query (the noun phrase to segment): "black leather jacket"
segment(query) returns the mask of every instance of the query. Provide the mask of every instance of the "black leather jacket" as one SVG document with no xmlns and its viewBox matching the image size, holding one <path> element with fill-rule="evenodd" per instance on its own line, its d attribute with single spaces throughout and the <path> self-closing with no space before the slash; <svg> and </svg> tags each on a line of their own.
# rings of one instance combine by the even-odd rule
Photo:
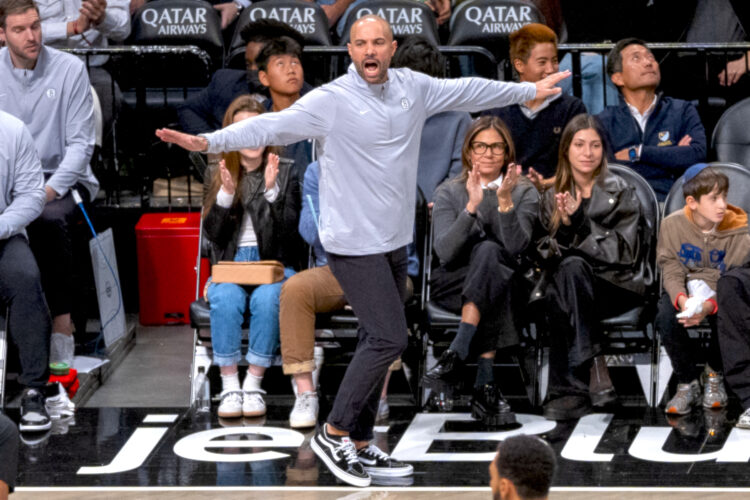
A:
<svg viewBox="0 0 750 500">
<path fill-rule="evenodd" d="M 287 267 L 298 269 L 303 261 L 304 245 L 297 230 L 301 205 L 301 192 L 298 177 L 292 161 L 285 159 L 280 159 L 277 181 L 280 190 L 277 198 L 273 203 L 269 203 L 264 196 L 264 175 L 259 171 L 250 173 L 244 176 L 239 186 L 241 196 L 229 209 L 214 204 L 205 216 L 203 224 L 204 235 L 208 244 L 208 256 L 212 264 L 222 261 L 232 261 L 236 252 L 242 220 L 242 216 L 246 213 L 251 217 L 257 240 L 258 249 L 261 260 L 279 260 Z"/>
<path fill-rule="evenodd" d="M 571 217 L 571 226 L 565 226 L 561 224 L 552 235 L 549 230 L 556 205 L 554 187 L 546 191 L 540 204 L 540 230 L 537 234 L 536 245 L 537 253 L 547 269 L 554 269 L 562 258 L 571 255 L 581 256 L 592 265 L 597 275 L 616 285 L 642 295 L 646 289 L 642 267 L 646 257 L 640 231 L 641 207 L 634 188 L 617 175 L 607 171 L 596 179 L 587 208 L 581 206 Z"/>
</svg>

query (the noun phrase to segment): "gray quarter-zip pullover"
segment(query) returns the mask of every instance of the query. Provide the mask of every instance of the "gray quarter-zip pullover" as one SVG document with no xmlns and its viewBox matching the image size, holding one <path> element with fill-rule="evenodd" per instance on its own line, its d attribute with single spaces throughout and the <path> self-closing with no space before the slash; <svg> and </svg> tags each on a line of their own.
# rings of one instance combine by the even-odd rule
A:
<svg viewBox="0 0 750 500">
<path fill-rule="evenodd" d="M 385 253 L 407 245 L 412 239 L 416 192 L 417 167 L 422 128 L 427 118 L 441 112 L 454 110 L 471 112 L 528 101 L 536 96 L 535 84 L 499 82 L 477 78 L 437 79 L 403 68 L 388 70 L 388 80 L 383 84 L 371 85 L 361 78 L 352 63 L 345 75 L 308 93 L 286 110 L 254 117 L 205 136 L 211 153 L 272 145 L 283 145 L 309 138 L 318 140 L 320 170 L 320 239 L 327 252 L 349 256 Z"/>
<path fill-rule="evenodd" d="M 42 45 L 36 65 L 32 71 L 13 67 L 8 48 L 0 48 L 0 109 L 22 120 L 33 137 L 44 174 L 48 176 L 47 184 L 61 196 L 65 195 L 71 187 L 80 182 L 86 187 L 92 201 L 98 190 L 99 184 L 89 165 L 95 142 L 93 103 L 89 81 L 84 64 L 76 57 Z"/>
<path fill-rule="evenodd" d="M 44 180 L 41 167 L 31 135 L 24 125 L 22 121 L 11 115 L 0 111 L 0 241 L 20 233 L 25 233 L 25 227 L 40 215 L 45 205 Z"/>
</svg>

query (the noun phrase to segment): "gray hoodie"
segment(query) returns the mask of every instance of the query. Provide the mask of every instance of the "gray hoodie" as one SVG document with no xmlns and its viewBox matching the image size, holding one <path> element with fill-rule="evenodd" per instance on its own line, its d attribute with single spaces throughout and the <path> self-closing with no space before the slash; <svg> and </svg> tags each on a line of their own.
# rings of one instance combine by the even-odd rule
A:
<svg viewBox="0 0 750 500">
<path fill-rule="evenodd" d="M 0 240 L 5 240 L 17 234 L 23 233 L 26 226 L 40 215 L 45 205 L 44 179 L 32 137 L 23 122 L 9 114 L 0 111 Z"/>
<path fill-rule="evenodd" d="M 272 145 L 283 145 L 310 138 L 317 140 L 320 166 L 320 239 L 327 252 L 343 255 L 368 255 L 388 252 L 404 246 L 412 241 L 416 190 L 417 168 L 422 128 L 427 118 L 438 113 L 453 110 L 471 112 L 531 100 L 537 95 L 535 85 L 498 82 L 479 78 L 437 79 L 403 68 L 388 70 L 388 80 L 383 84 L 370 84 L 361 78 L 352 63 L 347 74 L 308 93 L 284 111 L 266 114 L 246 120 L 205 136 L 211 153 Z"/>
<path fill-rule="evenodd" d="M 29 70 L 14 68 L 7 46 L 0 51 L 0 109 L 15 116 L 24 122 L 34 139 L 44 174 L 48 176 L 47 184 L 63 197 L 78 181 L 86 187 L 92 201 L 98 190 L 99 184 L 89 165 L 95 142 L 93 103 L 88 76 L 84 64 L 76 57 L 42 45 L 35 69 Z"/>
</svg>

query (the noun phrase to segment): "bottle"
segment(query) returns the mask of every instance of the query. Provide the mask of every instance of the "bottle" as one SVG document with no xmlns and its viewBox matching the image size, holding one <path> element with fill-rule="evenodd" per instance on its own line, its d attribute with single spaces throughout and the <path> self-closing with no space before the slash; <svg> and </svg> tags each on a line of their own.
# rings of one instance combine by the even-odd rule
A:
<svg viewBox="0 0 750 500">
<path fill-rule="evenodd" d="M 205 368 L 201 365 L 198 369 L 198 372 L 196 380 L 196 396 L 194 404 L 197 413 L 210 413 L 211 401 L 210 384 L 206 376 Z"/>
</svg>

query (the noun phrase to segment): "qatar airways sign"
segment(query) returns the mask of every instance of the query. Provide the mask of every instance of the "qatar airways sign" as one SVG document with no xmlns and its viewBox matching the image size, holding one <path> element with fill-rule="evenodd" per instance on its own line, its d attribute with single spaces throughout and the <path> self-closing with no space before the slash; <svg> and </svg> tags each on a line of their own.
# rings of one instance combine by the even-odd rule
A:
<svg viewBox="0 0 750 500">
<path fill-rule="evenodd" d="M 312 7 L 290 6 L 273 6 L 273 3 L 268 2 L 252 6 L 249 13 L 249 21 L 255 21 L 261 19 L 273 19 L 284 23 L 290 26 L 302 34 L 311 34 L 316 32 L 316 21 L 315 17 L 316 9 Z"/>
<path fill-rule="evenodd" d="M 366 3 L 362 7 L 357 10 L 355 16 L 358 19 L 366 15 L 376 15 L 388 21 L 392 29 L 395 36 L 416 35 L 425 33 L 425 10 L 420 7 L 407 7 L 403 6 L 385 7 L 368 7 Z"/>
<path fill-rule="evenodd" d="M 462 17 L 467 21 L 479 27 L 482 33 L 499 33 L 508 34 L 521 28 L 525 25 L 534 22 L 538 22 L 536 16 L 532 14 L 532 6 L 504 5 L 476 5 L 467 7 L 461 11 Z"/>
<path fill-rule="evenodd" d="M 208 30 L 207 21 L 207 9 L 202 7 L 193 8 L 179 7 L 169 7 L 165 8 L 146 8 L 141 12 L 140 19 L 142 23 L 156 30 L 152 35 L 169 36 L 202 35 L 206 34 Z"/>
</svg>

